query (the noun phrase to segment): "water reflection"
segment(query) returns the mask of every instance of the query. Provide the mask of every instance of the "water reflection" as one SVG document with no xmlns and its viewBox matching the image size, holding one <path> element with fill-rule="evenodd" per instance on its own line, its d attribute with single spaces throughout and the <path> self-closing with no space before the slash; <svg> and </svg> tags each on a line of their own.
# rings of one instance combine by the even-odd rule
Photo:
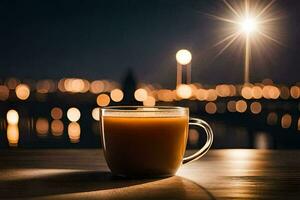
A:
<svg viewBox="0 0 300 200">
<path fill-rule="evenodd" d="M 52 135 L 57 137 L 63 135 L 64 127 L 64 125 L 62 121 L 58 119 L 56 119 L 52 121 L 51 124 L 51 129 Z"/>
<path fill-rule="evenodd" d="M 80 136 L 81 130 L 80 125 L 76 122 L 71 122 L 68 126 L 68 132 L 69 138 L 71 143 L 78 143 L 80 140 Z"/>
<path fill-rule="evenodd" d="M 39 136 L 43 137 L 47 135 L 48 133 L 49 127 L 49 123 L 47 119 L 45 118 L 38 118 L 36 122 L 36 131 L 38 135 Z"/>
<path fill-rule="evenodd" d="M 7 129 L 7 137 L 9 145 L 9 146 L 13 146 L 14 147 L 18 146 L 19 138 L 19 129 L 17 124 L 8 124 Z"/>
</svg>

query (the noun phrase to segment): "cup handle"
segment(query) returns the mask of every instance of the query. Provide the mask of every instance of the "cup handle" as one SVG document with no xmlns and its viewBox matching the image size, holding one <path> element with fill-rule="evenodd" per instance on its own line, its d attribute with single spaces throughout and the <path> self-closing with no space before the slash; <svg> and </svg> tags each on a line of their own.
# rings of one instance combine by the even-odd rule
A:
<svg viewBox="0 0 300 200">
<path fill-rule="evenodd" d="M 204 129 L 206 133 L 207 139 L 206 143 L 205 144 L 202 148 L 192 155 L 189 156 L 184 158 L 183 160 L 183 164 L 185 164 L 196 160 L 200 158 L 205 154 L 207 153 L 207 152 L 210 148 L 212 144 L 213 140 L 213 132 L 210 126 L 204 121 L 200 119 L 196 118 L 190 118 L 189 126 L 190 125 L 192 125 L 200 127 Z"/>
</svg>

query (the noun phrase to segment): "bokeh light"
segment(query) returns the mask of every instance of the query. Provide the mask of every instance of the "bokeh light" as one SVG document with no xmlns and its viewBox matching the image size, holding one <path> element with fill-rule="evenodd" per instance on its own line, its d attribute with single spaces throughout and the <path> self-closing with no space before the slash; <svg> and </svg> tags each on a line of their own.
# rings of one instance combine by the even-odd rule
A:
<svg viewBox="0 0 300 200">
<path fill-rule="evenodd" d="M 192 90 L 190 86 L 186 84 L 179 84 L 181 85 L 177 86 L 176 91 L 177 96 L 183 99 L 187 99 L 191 97 L 192 95 Z"/>
<path fill-rule="evenodd" d="M 252 89 L 250 87 L 246 86 L 242 88 L 241 93 L 242 97 L 246 99 L 251 99 L 252 97 Z"/>
<path fill-rule="evenodd" d="M 9 97 L 9 91 L 8 87 L 4 85 L 0 85 L 0 101 L 4 101 L 8 99 Z"/>
<path fill-rule="evenodd" d="M 138 101 L 142 102 L 146 100 L 147 100 L 148 96 L 148 94 L 146 90 L 142 88 L 140 88 L 136 90 L 134 94 L 135 99 Z"/>
<path fill-rule="evenodd" d="M 190 53 L 191 52 L 185 49 L 182 49 L 180 50 L 176 53 L 176 58 L 177 62 L 181 64 L 182 65 L 186 65 L 190 63 L 192 59 L 192 54 Z"/>
<path fill-rule="evenodd" d="M 286 114 L 282 116 L 281 120 L 281 124 L 282 128 L 286 128 L 285 129 L 290 127 L 292 122 L 292 118 L 290 114 Z"/>
<path fill-rule="evenodd" d="M 94 120 L 99 121 L 100 119 L 100 108 L 94 108 L 92 111 L 92 116 Z"/>
<path fill-rule="evenodd" d="M 38 118 L 36 122 L 36 131 L 39 136 L 46 136 L 48 132 L 49 128 L 49 123 L 47 119 L 45 118 Z"/>
<path fill-rule="evenodd" d="M 20 100 L 24 100 L 28 99 L 28 98 L 30 95 L 30 91 L 29 87 L 25 84 L 19 84 L 16 88 L 16 95 Z"/>
<path fill-rule="evenodd" d="M 276 124 L 278 120 L 278 115 L 274 112 L 272 112 L 268 114 L 267 119 L 267 124 L 270 125 L 276 125 Z"/>
<path fill-rule="evenodd" d="M 292 86 L 290 90 L 290 94 L 292 98 L 296 99 L 300 97 L 300 88 L 297 86 Z"/>
<path fill-rule="evenodd" d="M 70 121 L 75 122 L 79 120 L 81 116 L 80 110 L 74 107 L 70 108 L 69 108 L 67 112 L 67 117 Z"/>
<path fill-rule="evenodd" d="M 227 105 L 227 110 L 230 112 L 236 112 L 236 102 L 233 100 L 232 100 L 228 102 Z"/>
<path fill-rule="evenodd" d="M 118 102 L 122 101 L 122 100 L 124 96 L 123 91 L 119 89 L 115 89 L 111 91 L 110 96 L 111 98 L 114 102 Z"/>
<path fill-rule="evenodd" d="M 51 113 L 51 117 L 54 119 L 61 119 L 63 115 L 63 113 L 62 109 L 58 107 L 54 107 L 53 109 L 52 107 Z"/>
<path fill-rule="evenodd" d="M 17 125 L 15 124 L 8 124 L 7 131 L 7 137 L 9 144 L 9 146 L 13 146 L 14 147 L 18 145 L 19 137 L 19 129 Z"/>
<path fill-rule="evenodd" d="M 196 146 L 199 140 L 199 132 L 195 129 L 190 129 L 189 132 L 188 138 L 189 144 L 194 146 L 195 144 Z"/>
<path fill-rule="evenodd" d="M 213 102 L 208 102 L 205 106 L 205 111 L 209 114 L 215 114 L 217 111 L 217 107 L 215 103 Z"/>
<path fill-rule="evenodd" d="M 106 94 L 102 94 L 98 95 L 96 100 L 97 104 L 98 105 L 102 107 L 108 106 L 110 102 L 110 97 Z"/>
<path fill-rule="evenodd" d="M 51 131 L 52 135 L 57 137 L 62 135 L 64 130 L 64 125 L 62 121 L 58 119 L 56 119 L 52 121 L 51 124 Z"/>
<path fill-rule="evenodd" d="M 16 87 L 20 82 L 18 79 L 14 78 L 8 78 L 10 79 L 6 80 L 6 84 L 9 89 L 12 90 L 16 88 Z"/>
<path fill-rule="evenodd" d="M 263 97 L 263 95 L 262 88 L 258 86 L 254 86 L 252 89 L 252 97 L 256 99 L 259 99 Z"/>
<path fill-rule="evenodd" d="M 71 143 L 78 143 L 80 140 L 81 129 L 79 124 L 76 122 L 71 122 L 68 126 L 68 135 Z"/>
<path fill-rule="evenodd" d="M 6 117 L 8 124 L 14 125 L 18 124 L 19 120 L 19 115 L 17 111 L 15 110 L 9 110 L 7 113 Z"/>
<path fill-rule="evenodd" d="M 261 103 L 257 102 L 253 102 L 252 104 L 251 102 L 250 109 L 253 114 L 257 114 L 261 112 L 262 108 L 262 107 Z"/>
<path fill-rule="evenodd" d="M 288 87 L 284 86 L 283 86 L 280 88 L 281 92 L 280 97 L 283 99 L 288 99 L 290 96 L 290 91 Z"/>
<path fill-rule="evenodd" d="M 104 83 L 102 81 L 98 80 L 94 81 L 90 84 L 90 92 L 96 94 L 100 94 L 98 93 L 104 92 Z"/>
<path fill-rule="evenodd" d="M 155 98 L 151 96 L 148 96 L 146 100 L 144 101 L 143 102 L 144 107 L 145 106 L 150 106 L 148 107 L 152 106 L 155 106 L 156 102 Z"/>
<path fill-rule="evenodd" d="M 236 111 L 242 113 L 246 111 L 247 109 L 247 104 L 244 100 L 240 100 L 236 102 Z"/>
</svg>

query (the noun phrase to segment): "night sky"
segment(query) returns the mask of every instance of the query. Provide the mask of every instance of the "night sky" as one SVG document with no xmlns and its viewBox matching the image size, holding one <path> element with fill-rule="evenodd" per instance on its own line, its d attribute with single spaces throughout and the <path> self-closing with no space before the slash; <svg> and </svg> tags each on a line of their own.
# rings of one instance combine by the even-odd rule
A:
<svg viewBox="0 0 300 200">
<path fill-rule="evenodd" d="M 158 82 L 167 87 L 174 86 L 175 82 L 176 66 L 175 55 L 176 51 L 182 48 L 188 48 L 193 54 L 192 71 L 193 80 L 204 84 L 225 83 L 241 83 L 243 79 L 243 56 L 241 50 L 235 45 L 216 59 L 215 57 L 220 49 L 213 46 L 224 35 L 223 31 L 227 24 L 208 17 L 205 13 L 209 13 L 222 16 L 227 12 L 222 0 L 156 0 L 146 1 L 130 0 L 91 1 L 67 0 L 54 1 L 10 0 L 6 1 L 2 0 L 0 4 L 0 79 L 12 76 L 22 79 L 26 78 L 38 79 L 47 78 L 78 77 L 90 79 L 99 79 L 106 78 L 118 81 L 122 79 L 128 68 L 133 69 L 140 82 Z M 253 53 L 253 64 L 251 68 L 251 81 L 260 81 L 265 78 L 271 78 L 278 83 L 293 83 L 299 81 L 300 63 L 299 47 L 300 43 L 300 1 L 294 0 L 278 0 L 271 10 L 274 15 L 282 17 L 276 24 L 277 29 L 272 34 L 281 40 L 282 46 L 272 43 L 268 43 L 263 51 L 257 51 Z M 269 1 L 260 1 L 265 5 Z"/>
</svg>

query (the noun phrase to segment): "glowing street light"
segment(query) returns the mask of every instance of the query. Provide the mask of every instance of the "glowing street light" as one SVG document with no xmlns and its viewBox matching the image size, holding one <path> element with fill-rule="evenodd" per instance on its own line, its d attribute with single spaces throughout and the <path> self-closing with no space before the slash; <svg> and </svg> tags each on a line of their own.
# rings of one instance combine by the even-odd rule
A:
<svg viewBox="0 0 300 200">
<path fill-rule="evenodd" d="M 189 51 L 185 49 L 181 49 L 176 53 L 177 69 L 177 85 L 178 87 L 181 83 L 182 85 L 182 76 L 183 66 L 187 67 L 186 68 L 186 80 L 185 80 L 187 84 L 190 84 L 191 82 L 191 65 L 192 55 Z"/>
<path fill-rule="evenodd" d="M 242 38 L 243 40 L 241 44 L 245 43 L 244 50 L 245 48 L 244 65 L 244 83 L 249 83 L 249 70 L 251 54 L 251 48 L 265 48 L 265 42 L 263 39 L 271 41 L 281 45 L 281 43 L 275 38 L 273 22 L 281 19 L 281 16 L 273 16 L 270 10 L 275 0 L 270 0 L 266 5 L 259 5 L 268 1 L 263 1 L 255 6 L 250 4 L 250 0 L 239 1 L 240 5 L 231 5 L 227 0 L 223 0 L 224 3 L 231 12 L 233 17 L 224 17 L 207 14 L 218 20 L 231 24 L 226 30 L 228 30 L 228 34 L 214 45 L 217 46 L 224 44 L 224 46 L 217 55 L 218 56 L 224 52 L 228 48 L 236 41 L 240 40 Z M 246 37 L 239 37 L 243 34 Z M 233 28 L 231 31 L 230 27 Z M 264 44 L 262 45 L 262 41 Z"/>
</svg>

